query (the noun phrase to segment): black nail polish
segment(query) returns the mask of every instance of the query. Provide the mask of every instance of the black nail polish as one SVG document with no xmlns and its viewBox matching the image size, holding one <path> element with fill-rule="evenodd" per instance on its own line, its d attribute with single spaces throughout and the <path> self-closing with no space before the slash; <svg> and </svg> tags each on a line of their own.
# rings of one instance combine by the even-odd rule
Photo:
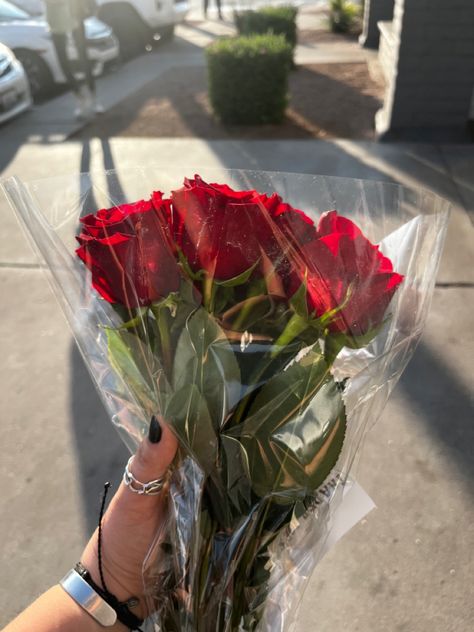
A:
<svg viewBox="0 0 474 632">
<path fill-rule="evenodd" d="M 157 443 L 161 440 L 162 434 L 162 429 L 155 415 L 153 415 L 150 422 L 149 433 L 148 437 L 151 443 Z"/>
</svg>

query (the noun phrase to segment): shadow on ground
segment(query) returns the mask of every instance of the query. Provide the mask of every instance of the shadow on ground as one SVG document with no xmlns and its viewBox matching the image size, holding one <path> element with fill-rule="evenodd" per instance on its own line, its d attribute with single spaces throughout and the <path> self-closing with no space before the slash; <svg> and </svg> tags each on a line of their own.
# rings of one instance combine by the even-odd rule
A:
<svg viewBox="0 0 474 632">
<path fill-rule="evenodd" d="M 208 98 L 206 67 L 192 66 L 170 69 L 137 93 L 125 99 L 102 117 L 76 134 L 75 138 L 108 137 L 194 137 L 208 139 L 231 138 L 247 139 L 314 138 L 334 138 L 372 139 L 374 135 L 374 116 L 382 103 L 383 89 L 371 80 L 365 63 L 346 64 L 323 64 L 302 66 L 291 73 L 289 91 L 291 96 L 286 118 L 281 125 L 245 126 L 224 126 L 215 118 Z"/>
<path fill-rule="evenodd" d="M 421 344 L 400 380 L 400 386 L 403 394 L 414 408 L 418 418 L 423 422 L 429 432 L 441 445 L 443 450 L 449 457 L 449 461 L 457 467 L 461 476 L 472 491 L 474 487 L 474 426 L 472 422 L 473 400 L 472 395 L 443 361 L 441 355 L 435 355 L 428 346 Z"/>
<path fill-rule="evenodd" d="M 93 384 L 77 346 L 73 344 L 70 351 L 71 373 L 71 414 L 83 505 L 83 518 L 87 534 L 91 534 L 97 526 L 100 506 L 100 499 L 105 481 L 111 481 L 114 491 L 119 483 L 129 453 L 116 432 Z"/>
</svg>

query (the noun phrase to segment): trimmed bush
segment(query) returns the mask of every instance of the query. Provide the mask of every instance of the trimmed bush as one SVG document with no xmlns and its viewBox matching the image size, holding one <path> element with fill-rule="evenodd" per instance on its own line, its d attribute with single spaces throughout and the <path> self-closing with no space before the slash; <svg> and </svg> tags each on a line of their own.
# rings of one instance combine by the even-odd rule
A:
<svg viewBox="0 0 474 632">
<path fill-rule="evenodd" d="M 255 124 L 278 123 L 282 121 L 287 103 L 288 75 L 292 57 L 292 49 L 282 35 L 266 34 L 217 40 L 206 49 L 208 72 L 209 94 L 213 110 L 224 124 Z"/>
<path fill-rule="evenodd" d="M 292 48 L 296 47 L 297 39 L 297 31 L 296 24 L 297 8 L 289 6 L 283 6 L 279 7 L 265 7 L 259 10 L 247 10 L 234 13 L 234 19 L 236 27 L 241 35 L 245 35 L 270 33 L 283 35 Z"/>
<path fill-rule="evenodd" d="M 349 0 L 330 0 L 330 8 L 329 21 L 331 30 L 336 33 L 349 33 L 355 29 L 360 22 L 361 12 L 361 6 L 354 3 Z"/>
</svg>

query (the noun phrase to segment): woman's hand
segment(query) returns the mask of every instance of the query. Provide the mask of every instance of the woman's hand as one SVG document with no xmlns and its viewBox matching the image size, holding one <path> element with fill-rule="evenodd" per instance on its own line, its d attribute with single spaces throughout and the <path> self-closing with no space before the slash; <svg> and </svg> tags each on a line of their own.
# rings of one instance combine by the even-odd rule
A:
<svg viewBox="0 0 474 632">
<path fill-rule="evenodd" d="M 148 614 L 143 594 L 142 565 L 160 528 L 166 528 L 166 486 L 160 494 L 153 496 L 135 494 L 122 482 L 117 492 L 111 501 L 102 523 L 102 568 L 107 590 L 113 594 L 121 601 L 126 601 L 132 596 L 140 599 L 138 607 L 131 608 L 131 612 L 144 619 Z M 163 421 L 153 418 L 150 427 L 149 437 L 143 440 L 130 464 L 130 470 L 134 477 L 144 483 L 164 476 L 173 460 L 177 449 L 177 440 Z M 98 553 L 98 530 L 96 530 L 86 547 L 80 560 L 98 585 L 102 586 L 99 570 Z"/>
</svg>

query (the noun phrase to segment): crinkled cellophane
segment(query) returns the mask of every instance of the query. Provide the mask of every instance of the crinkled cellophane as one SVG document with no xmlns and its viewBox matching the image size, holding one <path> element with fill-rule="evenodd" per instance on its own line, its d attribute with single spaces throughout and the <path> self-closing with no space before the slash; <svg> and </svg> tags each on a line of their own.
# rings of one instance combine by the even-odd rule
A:
<svg viewBox="0 0 474 632">
<path fill-rule="evenodd" d="M 162 414 L 177 434 L 181 447 L 170 477 L 168 520 L 162 525 L 142 569 L 152 615 L 146 625 L 164 632 L 278 632 L 292 628 L 304 587 L 323 551 L 337 510 L 354 477 L 354 465 L 366 430 L 375 422 L 417 345 L 427 316 L 446 229 L 449 204 L 434 195 L 386 183 L 295 174 L 201 169 L 199 173 L 207 181 L 225 183 L 236 189 L 253 189 L 270 194 L 274 192 L 316 221 L 323 212 L 333 209 L 355 222 L 404 278 L 393 298 L 382 326 L 360 349 L 346 346 L 328 363 L 323 345 L 290 341 L 282 349 L 273 330 L 264 326 L 270 304 L 243 328 L 229 319 L 214 318 L 203 297 L 193 292 L 192 283 L 184 280 L 177 294 L 186 298 L 154 312 L 139 309 L 128 315 L 137 322 L 118 337 L 115 332 L 128 319 L 100 297 L 91 285 L 90 273 L 75 254 L 80 216 L 147 197 L 154 189 L 168 193 L 179 187 L 190 170 L 150 167 L 58 178 L 26 183 L 15 177 L 3 183 L 4 190 L 40 257 L 49 270 L 49 277 L 103 402 L 122 438 L 132 452 L 146 433 L 151 414 Z M 165 312 L 172 339 L 172 358 L 165 357 L 160 346 L 151 359 L 153 342 L 148 336 Z M 331 434 L 332 459 L 306 448 L 320 441 L 322 446 Z"/>
</svg>

